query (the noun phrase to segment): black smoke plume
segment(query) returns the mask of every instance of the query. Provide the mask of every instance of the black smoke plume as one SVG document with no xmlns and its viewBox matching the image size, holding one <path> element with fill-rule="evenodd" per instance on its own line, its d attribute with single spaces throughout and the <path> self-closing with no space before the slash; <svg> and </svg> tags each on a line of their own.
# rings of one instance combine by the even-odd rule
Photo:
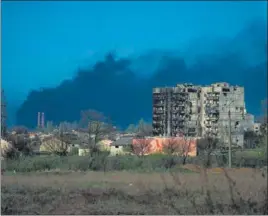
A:
<svg viewBox="0 0 268 216">
<path fill-rule="evenodd" d="M 192 44 L 191 48 L 177 55 L 172 52 L 158 50 L 154 50 L 147 53 L 136 58 L 118 58 L 113 54 L 109 53 L 103 60 L 98 62 L 90 69 L 80 69 L 72 80 L 65 80 L 55 88 L 47 88 L 30 92 L 28 96 L 17 112 L 17 124 L 26 126 L 32 128 L 36 127 L 36 114 L 40 111 L 44 112 L 47 120 L 51 120 L 56 123 L 63 121 L 75 121 L 79 120 L 80 111 L 87 109 L 94 109 L 102 112 L 114 121 L 117 126 L 125 127 L 131 123 L 136 123 L 141 117 L 146 120 L 150 120 L 152 115 L 152 88 L 158 86 L 170 86 L 185 82 L 190 82 L 196 84 L 209 84 L 213 82 L 221 82 L 223 81 L 244 86 L 247 110 L 252 113 L 259 114 L 261 100 L 267 97 L 267 31 L 265 22 L 254 21 L 233 38 L 217 44 L 217 48 L 209 53 L 201 52 L 197 51 L 200 44 L 206 44 L 202 39 Z M 144 75 L 147 69 L 150 76 L 142 76 L 140 70 Z"/>
</svg>

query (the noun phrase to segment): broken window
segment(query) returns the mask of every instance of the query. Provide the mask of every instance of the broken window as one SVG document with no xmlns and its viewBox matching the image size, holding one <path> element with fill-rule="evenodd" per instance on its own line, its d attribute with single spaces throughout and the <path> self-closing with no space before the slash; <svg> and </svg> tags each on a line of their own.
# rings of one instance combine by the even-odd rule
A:
<svg viewBox="0 0 268 216">
<path fill-rule="evenodd" d="M 228 88 L 222 88 L 222 91 L 225 92 L 230 92 L 230 89 Z"/>
<path fill-rule="evenodd" d="M 189 87 L 188 92 L 197 92 L 197 89 L 191 88 L 190 89 Z"/>
</svg>

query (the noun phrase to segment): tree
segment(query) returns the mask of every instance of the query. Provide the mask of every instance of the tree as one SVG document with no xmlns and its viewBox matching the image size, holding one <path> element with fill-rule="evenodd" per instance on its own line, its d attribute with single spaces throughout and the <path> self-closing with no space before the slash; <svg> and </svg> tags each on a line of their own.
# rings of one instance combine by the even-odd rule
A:
<svg viewBox="0 0 268 216">
<path fill-rule="evenodd" d="M 8 134 L 6 138 L 7 138 L 7 141 L 11 143 L 14 147 L 14 149 L 15 149 L 20 152 L 24 154 L 29 154 L 31 153 L 31 149 L 29 136 L 28 133 L 27 134 L 25 130 L 16 130 L 17 132 L 12 134 Z"/>
<path fill-rule="evenodd" d="M 1 94 L 1 136 L 2 138 L 6 138 L 7 134 L 7 130 L 6 117 L 7 117 L 6 114 L 6 104 L 4 96 L 4 92 L 2 89 Z"/>
<path fill-rule="evenodd" d="M 267 152 L 268 154 L 267 149 L 268 148 L 267 144 L 268 146 L 267 142 L 268 142 L 267 138 L 267 134 L 264 134 L 261 141 L 261 145 L 262 153 L 261 151 L 261 156 L 267 163 Z"/>
<path fill-rule="evenodd" d="M 192 150 L 193 145 L 195 145 L 195 138 L 190 135 L 190 132 L 191 128 L 188 122 L 186 120 L 183 126 L 177 130 L 177 134 L 179 138 L 180 136 L 179 145 L 179 155 L 181 156 L 182 160 L 182 164 L 185 165 L 188 157 L 189 156 L 189 152 L 193 151 Z"/>
<path fill-rule="evenodd" d="M 188 157 L 189 156 L 189 152 L 193 149 L 191 149 L 192 147 L 193 141 L 194 143 L 194 138 L 186 135 L 183 135 L 182 140 L 182 144 L 179 146 L 181 147 L 180 150 L 180 154 L 182 158 L 182 164 L 185 165 Z"/>
<path fill-rule="evenodd" d="M 176 154 L 178 154 L 180 152 L 180 148 L 178 140 L 178 138 L 172 137 L 171 138 L 165 139 L 163 145 L 163 149 L 164 153 L 171 155 Z"/>
<path fill-rule="evenodd" d="M 62 130 L 58 130 L 56 133 L 43 139 L 42 142 L 41 148 L 43 151 L 47 151 L 61 156 L 66 156 L 68 153 L 70 149 L 71 144 L 77 141 L 77 135 L 70 132 L 65 132 Z"/>
<path fill-rule="evenodd" d="M 263 113 L 261 117 L 260 116 L 261 129 L 261 133 L 263 134 L 267 134 L 268 122 L 267 113 L 268 99 L 266 99 L 261 102 L 262 106 L 262 113 Z"/>
<path fill-rule="evenodd" d="M 219 141 L 218 139 L 207 135 L 207 136 L 198 140 L 197 141 L 197 147 L 199 155 L 201 155 L 204 163 L 205 167 L 210 167 L 212 162 L 212 156 L 214 152 L 218 149 Z"/>
<path fill-rule="evenodd" d="M 134 141 L 132 145 L 132 150 L 134 154 L 139 156 L 143 156 L 149 153 L 151 148 L 151 139 L 143 138 L 136 138 L 138 139 L 134 139 Z"/>
<path fill-rule="evenodd" d="M 97 145 L 97 143 L 113 132 L 115 131 L 115 129 L 109 121 L 102 113 L 95 110 L 87 110 L 81 112 L 81 116 L 80 125 L 82 127 L 82 131 L 86 131 L 88 134 L 88 147 L 90 151 L 90 155 L 93 156 L 93 154 L 99 151 Z"/>
<path fill-rule="evenodd" d="M 152 136 L 152 128 L 151 124 L 146 123 L 142 118 L 139 122 L 137 130 L 137 136 L 140 137 Z"/>
<path fill-rule="evenodd" d="M 245 131 L 244 134 L 244 148 L 254 148 L 259 147 L 260 142 L 261 140 L 261 136 L 260 136 L 253 131 Z"/>
<path fill-rule="evenodd" d="M 267 139 L 268 123 L 267 112 L 268 100 L 266 97 L 266 99 L 262 101 L 262 115 L 260 119 L 261 127 L 261 134 L 260 139 L 259 146 L 262 150 L 262 156 L 267 162 Z"/>
<path fill-rule="evenodd" d="M 130 124 L 126 130 L 125 132 L 128 133 L 136 133 L 137 132 L 137 128 L 134 124 Z"/>
<path fill-rule="evenodd" d="M 28 129 L 24 126 L 16 126 L 11 130 L 17 134 L 22 134 L 27 135 L 28 133 Z"/>
<path fill-rule="evenodd" d="M 42 142 L 40 149 L 42 151 L 44 151 L 56 154 L 62 156 L 66 156 L 68 153 L 69 143 L 64 140 L 67 138 L 65 138 L 63 133 L 61 131 L 58 136 L 50 136 L 43 139 Z"/>
</svg>

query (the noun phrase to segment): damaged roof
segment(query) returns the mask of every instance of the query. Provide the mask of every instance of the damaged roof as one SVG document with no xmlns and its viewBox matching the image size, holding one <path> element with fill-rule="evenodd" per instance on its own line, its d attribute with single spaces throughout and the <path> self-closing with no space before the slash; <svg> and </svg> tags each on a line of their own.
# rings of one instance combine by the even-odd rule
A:
<svg viewBox="0 0 268 216">
<path fill-rule="evenodd" d="M 111 142 L 111 146 L 120 146 L 131 145 L 132 143 L 133 137 L 131 136 L 124 136 L 120 138 L 112 143 Z"/>
</svg>

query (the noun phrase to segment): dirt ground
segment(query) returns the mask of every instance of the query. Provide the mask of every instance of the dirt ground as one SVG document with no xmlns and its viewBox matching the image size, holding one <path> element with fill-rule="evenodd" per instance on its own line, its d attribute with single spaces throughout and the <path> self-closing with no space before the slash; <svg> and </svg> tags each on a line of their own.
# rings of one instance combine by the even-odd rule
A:
<svg viewBox="0 0 268 216">
<path fill-rule="evenodd" d="M 243 196 L 243 200 L 251 200 L 253 203 L 262 202 L 265 198 L 262 191 L 267 191 L 267 177 L 261 171 L 252 169 L 228 170 L 226 172 L 220 169 L 214 169 L 206 172 L 201 170 L 197 173 L 146 173 L 124 172 L 111 172 L 107 173 L 101 172 L 65 172 L 29 173 L 30 174 L 7 173 L 2 176 L 1 186 L 2 190 L 2 214 L 97 214 L 176 214 L 183 213 L 185 214 L 208 213 L 212 211 L 210 205 L 214 205 L 213 213 L 217 213 L 217 209 L 213 203 L 222 203 L 222 205 L 228 205 L 232 203 L 231 197 L 238 200 Z M 244 212 L 233 212 L 229 209 L 226 213 L 246 213 Z M 212 201 L 208 201 L 209 196 L 212 196 Z M 211 191 L 208 197 L 207 191 Z"/>
</svg>

